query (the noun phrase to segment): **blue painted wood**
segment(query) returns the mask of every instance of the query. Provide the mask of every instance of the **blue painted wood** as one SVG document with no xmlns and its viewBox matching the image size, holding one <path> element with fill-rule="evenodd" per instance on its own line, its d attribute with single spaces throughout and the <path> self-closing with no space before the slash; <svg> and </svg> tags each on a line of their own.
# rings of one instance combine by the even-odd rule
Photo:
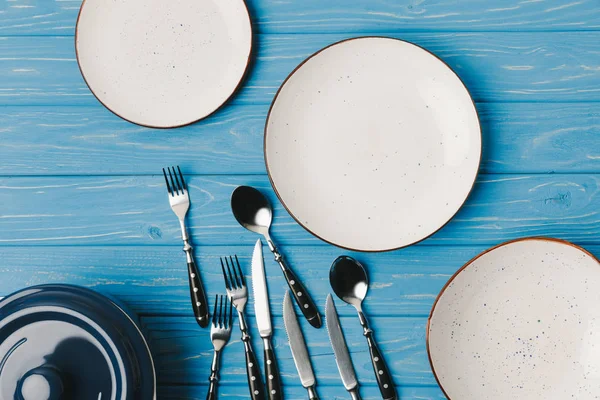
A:
<svg viewBox="0 0 600 400">
<path fill-rule="evenodd" d="M 193 318 L 173 317 L 145 317 L 142 322 L 148 331 L 149 341 L 157 366 L 157 373 L 160 383 L 172 384 L 199 383 L 205 384 L 209 373 L 212 356 L 212 346 L 209 339 L 209 331 L 200 329 Z M 381 317 L 370 319 L 379 345 L 383 353 L 387 355 L 387 362 L 395 384 L 435 386 L 435 380 L 430 370 L 425 345 L 425 334 L 426 318 Z M 306 340 L 313 367 L 319 383 L 323 385 L 339 385 L 340 379 L 326 329 L 314 329 L 304 319 L 300 321 Z M 359 381 L 364 385 L 376 386 L 366 340 L 363 335 L 357 316 L 340 318 Z M 244 385 L 247 379 L 243 356 L 244 350 L 240 332 L 237 328 L 232 333 L 232 337 L 223 355 L 222 374 L 222 381 L 226 384 Z M 274 331 L 273 344 L 280 367 L 283 385 L 299 385 L 297 374 L 291 355 L 282 317 L 273 317 Z M 251 318 L 251 335 L 256 350 L 263 346 L 256 327 L 255 320 Z M 263 354 L 259 355 L 259 363 L 263 365 Z M 351 307 L 343 305 L 340 300 L 338 307 Z"/>
<path fill-rule="evenodd" d="M 477 101 L 598 101 L 600 97 L 600 62 L 597 55 L 600 48 L 600 31 L 592 32 L 447 33 L 397 32 L 389 36 L 411 41 L 427 48 L 448 63 L 464 81 Z M 6 37 L 0 40 L 0 99 L 0 105 L 94 105 L 98 103 L 86 87 L 77 67 L 72 37 Z M 253 68 L 238 94 L 231 99 L 233 104 L 269 104 L 277 89 L 285 78 L 301 61 L 326 45 L 356 35 L 352 34 L 287 35 L 257 35 L 255 61 Z"/>
<path fill-rule="evenodd" d="M 276 205 L 275 237 L 321 307 L 328 289 L 327 272 L 330 261 L 344 251 L 317 241 L 296 225 L 275 199 L 264 174 L 261 148 L 262 130 L 268 105 L 281 81 L 304 58 L 325 45 L 343 38 L 368 34 L 386 34 L 416 42 L 435 52 L 455 69 L 471 90 L 482 118 L 484 148 L 481 175 L 468 204 L 448 226 L 424 244 L 386 254 L 353 254 L 367 265 L 373 283 L 366 307 L 391 367 L 402 399 L 444 399 L 429 370 L 424 344 L 425 319 L 437 293 L 454 271 L 486 247 L 508 239 L 530 235 L 552 235 L 588 245 L 593 254 L 600 255 L 599 181 L 600 11 L 597 0 L 498 0 L 426 1 L 414 0 L 248 1 L 256 31 L 257 59 L 243 89 L 224 110 L 203 122 L 177 131 L 154 131 L 125 123 L 102 108 L 89 93 L 76 67 L 72 34 L 80 0 L 13 0 L 0 6 L 0 98 L 0 297 L 28 285 L 53 282 L 77 283 L 119 297 L 143 317 L 157 363 L 160 399 L 204 399 L 211 353 L 208 334 L 193 322 L 188 304 L 185 266 L 175 219 L 167 207 L 161 175 L 154 176 L 163 165 L 179 163 L 192 177 L 192 231 L 208 293 L 223 292 L 217 261 L 222 254 L 239 253 L 246 269 L 255 237 L 238 226 L 228 212 L 228 195 L 237 184 L 252 184 L 262 188 Z M 266 264 L 276 331 L 275 343 L 284 375 L 287 399 L 307 398 L 297 379 L 281 325 L 281 300 L 286 286 L 272 259 Z M 303 324 L 319 377 L 321 398 L 346 398 L 324 330 L 317 331 Z M 350 307 L 338 307 L 366 399 L 379 398 L 363 339 Z M 223 395 L 233 398 L 247 398 L 239 334 L 235 335 L 226 355 Z M 252 315 L 253 339 L 259 344 Z"/>
<path fill-rule="evenodd" d="M 573 30 L 596 29 L 600 28 L 600 11 L 596 0 L 544 0 L 534 1 L 512 0 L 497 1 L 481 0 L 463 0 L 459 2 L 400 0 L 395 1 L 377 0 L 364 1 L 360 0 L 305 0 L 301 2 L 287 1 L 247 0 L 256 30 L 264 33 L 331 32 L 356 32 L 430 30 L 482 31 L 530 30 Z M 38 34 L 55 35 L 73 35 L 81 0 L 11 0 L 0 15 L 0 34 L 11 35 Z"/>
<path fill-rule="evenodd" d="M 172 400 L 203 400 L 206 398 L 207 386 L 177 386 L 163 385 L 159 390 L 159 399 Z M 439 388 L 435 387 L 407 387 L 403 386 L 398 388 L 399 395 L 402 400 L 437 400 L 446 399 Z M 334 387 L 318 387 L 318 391 L 322 399 L 333 399 L 338 400 L 350 398 L 341 385 Z M 248 398 L 247 388 L 239 386 L 224 386 L 219 389 L 224 398 L 235 400 Z M 296 386 L 292 387 L 284 387 L 285 398 L 291 400 L 306 400 L 307 396 L 304 388 Z M 380 400 L 381 396 L 378 389 L 374 387 L 366 387 L 361 389 L 362 398 L 365 400 Z"/>
<path fill-rule="evenodd" d="M 163 174 L 152 176 L 130 177 L 34 177 L 0 178 L 0 245 L 143 244 L 147 245 L 180 244 L 179 224 L 168 206 Z M 598 243 L 600 236 L 600 175 L 578 174 L 555 174 L 551 175 L 480 175 L 466 204 L 453 220 L 424 244 L 495 244 L 501 241 L 529 235 L 549 235 L 589 244 Z M 273 237 L 282 245 L 323 244 L 294 222 L 277 200 L 266 177 L 262 175 L 225 175 L 221 176 L 192 176 L 187 178 L 192 204 L 188 220 L 194 243 L 209 245 L 232 245 L 255 241 L 255 235 L 239 226 L 230 212 L 229 198 L 233 189 L 239 185 L 246 184 L 259 188 L 269 197 L 274 207 Z M 183 164 L 182 169 L 188 173 L 187 165 Z"/>
<path fill-rule="evenodd" d="M 0 247 L 0 297 L 27 286 L 49 283 L 64 282 L 86 286 L 118 298 L 135 312 L 145 316 L 164 315 L 193 317 L 189 303 L 185 259 L 180 246 L 40 246 L 18 247 Z M 281 248 L 290 263 L 315 297 L 321 310 L 327 293 L 331 291 L 328 280 L 329 265 L 338 255 L 349 254 L 359 260 L 367 267 L 372 285 L 365 308 L 372 317 L 399 316 L 424 316 L 428 315 L 436 295 L 453 273 L 470 259 L 485 250 L 487 246 L 442 246 L 414 246 L 395 252 L 379 254 L 362 254 L 344 251 L 331 246 L 286 246 Z M 250 258 L 254 243 L 249 237 L 238 246 L 196 246 L 197 261 L 208 292 L 213 294 L 223 290 L 223 281 L 218 257 L 231 254 L 238 255 L 247 278 L 250 283 Z M 287 287 L 280 270 L 270 256 L 265 255 L 265 263 L 273 315 L 281 316 L 283 295 Z M 351 317 L 355 313 L 351 308 L 339 307 L 339 315 Z M 585 248 L 600 258 L 600 246 L 594 245 Z M 254 314 L 252 297 L 247 310 L 249 315 Z"/>
<path fill-rule="evenodd" d="M 265 169 L 262 149 L 263 132 L 268 105 L 228 106 L 210 118 L 193 125 L 172 131 L 154 130 L 135 126 L 117 117 L 99 105 L 86 107 L 0 107 L 0 175 L 77 175 L 81 174 L 124 175 L 156 174 L 158 166 L 171 164 L 175 160 L 192 172 L 207 174 L 265 174 Z M 600 173 L 600 116 L 598 103 L 484 103 L 477 104 L 481 120 L 484 147 L 481 171 L 485 173 Z"/>
</svg>

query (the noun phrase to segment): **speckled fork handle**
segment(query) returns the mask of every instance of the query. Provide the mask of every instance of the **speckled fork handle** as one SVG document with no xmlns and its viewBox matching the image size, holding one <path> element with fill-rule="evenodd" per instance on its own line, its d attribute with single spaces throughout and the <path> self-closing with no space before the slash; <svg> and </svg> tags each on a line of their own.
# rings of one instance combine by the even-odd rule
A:
<svg viewBox="0 0 600 400">
<path fill-rule="evenodd" d="M 217 400 L 217 392 L 219 376 L 219 371 L 220 359 L 221 351 L 215 351 L 213 357 L 213 361 L 211 367 L 211 374 L 209 378 L 209 389 L 207 395 L 207 400 Z"/>
<path fill-rule="evenodd" d="M 190 243 L 184 221 L 180 221 L 184 246 L 183 250 L 186 254 L 188 269 L 188 275 L 191 301 L 194 314 L 198 324 L 202 327 L 207 327 L 209 323 L 209 313 L 205 290 L 199 274 L 199 270 L 194 259 L 193 248 Z"/>
</svg>

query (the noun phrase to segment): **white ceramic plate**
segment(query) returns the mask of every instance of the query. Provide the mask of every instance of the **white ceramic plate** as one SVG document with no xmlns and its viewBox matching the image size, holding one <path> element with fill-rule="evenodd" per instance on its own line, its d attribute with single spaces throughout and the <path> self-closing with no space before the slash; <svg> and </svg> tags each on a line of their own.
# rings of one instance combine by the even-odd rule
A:
<svg viewBox="0 0 600 400">
<path fill-rule="evenodd" d="M 413 44 L 391 38 L 365 37 L 339 42 L 318 52 L 303 63 L 287 78 L 274 99 L 265 127 L 265 158 L 268 172 L 277 195 L 293 217 L 310 232 L 326 241 L 348 249 L 364 251 L 384 251 L 407 246 L 428 237 L 449 221 L 465 201 L 475 181 L 481 154 L 481 132 L 476 109 L 466 88 L 454 72 L 436 56 Z"/>
<path fill-rule="evenodd" d="M 94 95 L 110 110 L 124 119 L 144 126 L 168 128 L 190 124 L 212 114 L 230 97 L 239 85 L 247 68 L 252 44 L 252 32 L 248 11 L 243 0 L 83 0 L 76 30 L 76 48 L 79 65 L 85 80 Z"/>
<path fill-rule="evenodd" d="M 428 330 L 428 350 L 433 370 L 447 397 L 453 400 L 509 399 L 534 400 L 596 399 L 600 397 L 600 286 L 600 262 L 584 250 L 570 243 L 551 239 L 532 238 L 507 243 L 486 252 L 472 260 L 453 277 L 442 291 L 431 313 Z"/>
</svg>

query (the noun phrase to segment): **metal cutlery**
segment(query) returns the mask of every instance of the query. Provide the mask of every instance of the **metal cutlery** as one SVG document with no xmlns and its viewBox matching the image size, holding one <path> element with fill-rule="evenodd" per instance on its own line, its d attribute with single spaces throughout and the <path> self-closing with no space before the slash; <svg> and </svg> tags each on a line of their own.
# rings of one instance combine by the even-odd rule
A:
<svg viewBox="0 0 600 400">
<path fill-rule="evenodd" d="M 245 349 L 247 375 L 250 394 L 252 400 L 262 400 L 266 399 L 264 387 L 261 377 L 259 365 L 251 343 L 248 327 L 244 312 L 248 297 L 248 292 L 244 276 L 241 269 L 237 256 L 235 256 L 235 261 L 231 256 L 220 259 L 227 293 L 230 300 L 238 312 L 239 324 Z"/>
<path fill-rule="evenodd" d="M 384 359 L 374 339 L 372 330 L 369 326 L 368 321 L 362 309 L 362 302 L 366 296 L 369 282 L 368 277 L 364 268 L 361 264 L 352 258 L 347 256 L 340 256 L 333 263 L 330 270 L 330 283 L 337 296 L 345 302 L 354 306 L 358 313 L 359 319 L 363 329 L 363 334 L 367 339 L 372 363 L 379 388 L 384 400 L 393 400 L 397 399 L 397 395 L 390 372 Z"/>
<path fill-rule="evenodd" d="M 232 194 L 231 201 L 231 207 L 234 215 L 239 224 L 253 232 L 263 235 L 267 243 L 277 262 L 281 268 L 291 291 L 296 301 L 305 317 L 312 326 L 320 328 L 322 324 L 321 319 L 317 307 L 304 286 L 287 264 L 281 254 L 276 247 L 270 236 L 269 231 L 272 220 L 272 209 L 266 197 L 260 192 L 254 188 L 247 186 L 241 186 L 236 188 Z"/>
<path fill-rule="evenodd" d="M 224 347 L 229 341 L 231 334 L 233 319 L 233 308 L 232 303 L 227 300 L 228 297 L 217 295 L 215 300 L 210 336 L 214 348 L 214 352 L 209 381 L 210 382 L 207 396 L 207 400 L 216 400 L 217 396 L 217 389 L 219 377 L 219 373 L 221 352 Z"/>
<path fill-rule="evenodd" d="M 307 389 L 310 400 L 320 400 L 316 391 L 316 381 L 310 360 L 304 337 L 301 329 L 288 291 L 286 292 L 283 303 L 283 315 L 285 328 L 287 333 L 293 358 L 303 387 Z"/>
<path fill-rule="evenodd" d="M 358 383 L 349 352 L 341 327 L 335 304 L 330 293 L 326 300 L 326 325 L 331 344 L 334 351 L 337 366 L 344 386 L 351 396 L 353 400 L 362 400 L 358 388 Z"/>
<path fill-rule="evenodd" d="M 169 195 L 169 200 L 171 208 L 179 220 L 184 244 L 183 250 L 186 254 L 188 269 L 188 275 L 191 301 L 195 316 L 198 323 L 201 327 L 207 327 L 209 323 L 209 311 L 205 291 L 200 276 L 198 268 L 195 262 L 193 251 L 187 231 L 185 223 L 185 217 L 189 209 L 190 201 L 186 183 L 179 167 L 169 167 L 166 171 L 163 167 L 163 173 Z"/>
<path fill-rule="evenodd" d="M 262 241 L 258 239 L 255 246 L 252 258 L 252 282 L 254 297 L 254 303 L 257 326 L 264 345 L 265 373 L 265 377 L 268 397 L 272 400 L 279 400 L 283 398 L 279 368 L 277 362 L 271 341 L 272 333 L 272 328 L 266 280 L 264 268 L 264 263 L 262 247 Z"/>
</svg>

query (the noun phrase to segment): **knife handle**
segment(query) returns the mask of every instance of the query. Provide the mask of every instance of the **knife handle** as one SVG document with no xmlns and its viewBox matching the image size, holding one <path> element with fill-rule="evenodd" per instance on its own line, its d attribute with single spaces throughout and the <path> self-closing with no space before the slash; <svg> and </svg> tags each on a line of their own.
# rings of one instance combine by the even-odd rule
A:
<svg viewBox="0 0 600 400">
<path fill-rule="evenodd" d="M 304 286 L 292 270 L 288 266 L 283 257 L 270 239 L 267 242 L 271 251 L 275 257 L 275 261 L 279 264 L 283 272 L 289 287 L 304 316 L 313 327 L 319 328 L 323 325 L 317 307 Z"/>
<path fill-rule="evenodd" d="M 265 377 L 268 396 L 270 400 L 279 400 L 283 399 L 281 380 L 278 365 L 272 345 L 270 337 L 263 338 L 264 346 L 265 372 Z"/>
<path fill-rule="evenodd" d="M 184 249 L 187 259 L 190 296 L 193 310 L 197 323 L 204 328 L 208 326 L 209 322 L 209 315 L 208 304 L 203 284 L 200 278 L 199 271 L 194 259 L 192 247 L 186 242 Z"/>
<path fill-rule="evenodd" d="M 244 314 L 238 311 L 240 328 L 242 332 L 242 336 L 241 340 L 243 341 L 245 349 L 245 353 L 247 376 L 250 394 L 252 400 L 266 400 L 264 385 L 262 381 L 258 362 L 251 343 Z"/>
<path fill-rule="evenodd" d="M 354 400 L 362 400 L 362 399 L 359 392 L 358 387 L 357 385 L 356 387 L 350 390 L 349 391 L 350 396 L 351 394 L 351 399 Z"/>
<path fill-rule="evenodd" d="M 320 400 L 317 393 L 314 385 L 307 388 L 309 397 L 309 400 Z"/>
<path fill-rule="evenodd" d="M 359 318 L 364 331 L 363 334 L 367 339 L 372 363 L 375 374 L 381 394 L 384 400 L 396 400 L 398 399 L 391 375 L 384 359 L 377 345 L 373 336 L 373 332 L 369 326 L 365 315 L 359 310 Z"/>
</svg>

